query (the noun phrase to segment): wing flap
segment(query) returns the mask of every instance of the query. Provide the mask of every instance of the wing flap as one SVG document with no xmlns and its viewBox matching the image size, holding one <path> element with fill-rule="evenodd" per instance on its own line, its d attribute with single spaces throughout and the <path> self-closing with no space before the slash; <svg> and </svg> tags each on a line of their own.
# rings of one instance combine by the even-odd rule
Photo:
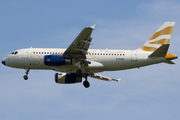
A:
<svg viewBox="0 0 180 120">
<path fill-rule="evenodd" d="M 115 79 L 103 76 L 95 73 L 91 73 L 90 75 L 89 73 L 89 77 L 90 77 L 102 80 L 107 81 L 115 81 L 120 82 L 121 77 L 120 79 Z"/>
</svg>

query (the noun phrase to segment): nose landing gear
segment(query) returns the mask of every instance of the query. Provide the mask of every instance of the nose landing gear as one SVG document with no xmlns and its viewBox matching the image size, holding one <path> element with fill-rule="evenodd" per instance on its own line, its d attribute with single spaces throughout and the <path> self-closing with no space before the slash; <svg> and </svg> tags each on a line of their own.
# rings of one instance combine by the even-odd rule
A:
<svg viewBox="0 0 180 120">
<path fill-rule="evenodd" d="M 27 80 L 29 78 L 27 77 L 29 76 L 25 75 L 23 76 L 24 80 Z"/>
<path fill-rule="evenodd" d="M 27 71 L 25 73 L 27 74 L 23 76 L 24 80 L 27 80 L 28 78 L 28 74 L 30 69 L 28 68 L 24 69 Z"/>
</svg>

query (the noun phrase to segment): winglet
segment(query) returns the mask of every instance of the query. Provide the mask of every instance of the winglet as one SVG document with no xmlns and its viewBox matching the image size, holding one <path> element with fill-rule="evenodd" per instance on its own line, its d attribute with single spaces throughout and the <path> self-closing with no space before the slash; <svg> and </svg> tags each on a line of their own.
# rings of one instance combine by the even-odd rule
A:
<svg viewBox="0 0 180 120">
<path fill-rule="evenodd" d="M 93 31 L 96 25 L 95 23 L 93 26 L 90 26 L 91 29 L 92 27 Z"/>
</svg>

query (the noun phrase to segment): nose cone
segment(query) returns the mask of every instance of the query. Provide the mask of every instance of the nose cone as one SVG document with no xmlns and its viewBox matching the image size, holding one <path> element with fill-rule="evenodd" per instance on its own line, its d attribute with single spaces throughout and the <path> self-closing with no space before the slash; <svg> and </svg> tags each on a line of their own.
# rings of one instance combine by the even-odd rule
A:
<svg viewBox="0 0 180 120">
<path fill-rule="evenodd" d="M 2 64 L 5 65 L 6 65 L 5 62 L 5 58 L 2 59 Z"/>
</svg>

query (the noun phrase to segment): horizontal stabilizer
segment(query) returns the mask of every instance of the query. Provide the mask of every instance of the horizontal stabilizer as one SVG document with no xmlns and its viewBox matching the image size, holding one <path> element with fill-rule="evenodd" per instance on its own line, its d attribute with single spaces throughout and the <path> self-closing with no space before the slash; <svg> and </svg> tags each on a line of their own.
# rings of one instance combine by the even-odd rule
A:
<svg viewBox="0 0 180 120">
<path fill-rule="evenodd" d="M 171 64 L 176 64 L 170 60 L 166 60 L 165 62 L 164 60 L 164 63 Z"/>
<path fill-rule="evenodd" d="M 164 44 L 162 45 L 149 56 L 150 57 L 162 57 L 166 56 L 168 49 L 170 44 Z"/>
</svg>

